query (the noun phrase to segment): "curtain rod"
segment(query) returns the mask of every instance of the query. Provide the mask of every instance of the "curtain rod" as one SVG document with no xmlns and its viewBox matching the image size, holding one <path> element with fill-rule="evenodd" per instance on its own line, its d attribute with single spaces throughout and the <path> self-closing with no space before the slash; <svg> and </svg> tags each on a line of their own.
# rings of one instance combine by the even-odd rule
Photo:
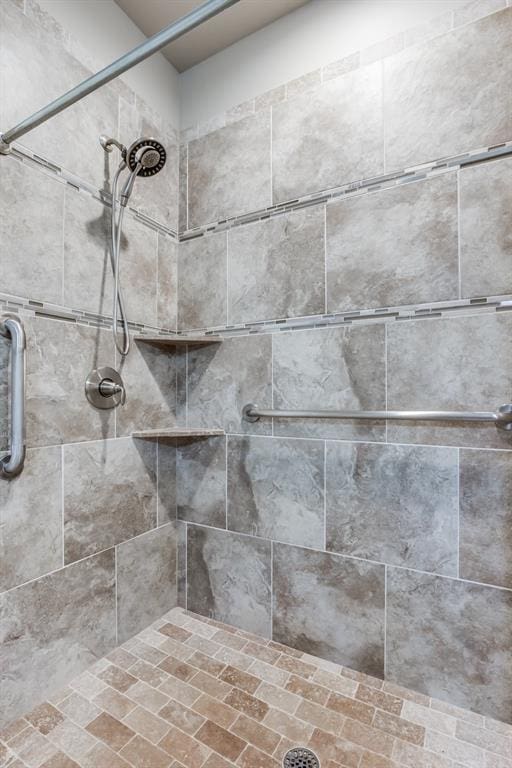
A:
<svg viewBox="0 0 512 768">
<path fill-rule="evenodd" d="M 13 127 L 9 130 L 0 134 L 0 153 L 7 155 L 10 151 L 10 144 L 25 134 L 48 120 L 160 50 L 168 44 L 238 2 L 240 0 L 208 0 L 197 8 L 169 25 L 121 57 Z"/>
</svg>

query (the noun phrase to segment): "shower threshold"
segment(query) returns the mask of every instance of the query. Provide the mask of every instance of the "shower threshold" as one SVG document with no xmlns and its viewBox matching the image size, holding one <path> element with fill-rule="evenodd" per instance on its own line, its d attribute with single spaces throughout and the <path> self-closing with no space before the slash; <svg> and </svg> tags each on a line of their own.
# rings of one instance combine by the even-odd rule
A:
<svg viewBox="0 0 512 768">
<path fill-rule="evenodd" d="M 424 765 L 446 768 L 486 768 L 510 764 L 504 757 L 512 744 L 512 727 L 394 685 L 220 623 L 176 608 L 103 658 L 46 701 L 0 731 L 0 767 L 19 768 L 280 768 L 290 751 L 299 748 L 314 753 L 323 768 L 417 768 Z"/>
</svg>

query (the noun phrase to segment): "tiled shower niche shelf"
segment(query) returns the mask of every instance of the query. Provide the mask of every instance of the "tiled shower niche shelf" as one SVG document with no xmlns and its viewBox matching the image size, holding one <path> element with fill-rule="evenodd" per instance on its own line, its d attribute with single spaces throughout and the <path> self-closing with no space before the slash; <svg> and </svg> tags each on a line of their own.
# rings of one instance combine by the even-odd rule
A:
<svg viewBox="0 0 512 768">
<path fill-rule="evenodd" d="M 199 439 L 225 435 L 225 431 L 220 429 L 187 428 L 185 427 L 177 427 L 173 428 L 168 428 L 137 431 L 132 433 L 132 438 L 137 439 L 153 440 L 158 439 Z"/>
<path fill-rule="evenodd" d="M 171 347 L 200 346 L 221 343 L 223 339 L 221 336 L 213 335 L 192 335 L 188 336 L 174 335 L 149 335 L 139 334 L 134 337 L 136 342 L 142 342 L 163 347 Z"/>
</svg>

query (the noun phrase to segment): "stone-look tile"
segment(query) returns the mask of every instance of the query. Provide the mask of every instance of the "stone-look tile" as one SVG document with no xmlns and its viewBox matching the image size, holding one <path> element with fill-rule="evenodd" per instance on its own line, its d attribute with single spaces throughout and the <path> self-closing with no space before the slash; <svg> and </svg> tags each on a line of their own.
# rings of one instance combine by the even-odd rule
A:
<svg viewBox="0 0 512 768">
<path fill-rule="evenodd" d="M 133 441 L 129 437 L 114 440 L 91 442 L 65 446 L 64 451 L 64 550 L 66 563 L 75 561 L 138 535 L 156 526 L 156 444 L 148 441 Z"/>
<path fill-rule="evenodd" d="M 158 237 L 158 273 L 157 296 L 157 326 L 173 330 L 177 328 L 178 275 L 178 243 L 159 232 Z"/>
<path fill-rule="evenodd" d="M 509 722 L 512 716 L 512 662 L 510 649 L 512 640 L 512 594 L 506 591 L 445 578 L 389 568 L 387 582 L 387 649 L 386 668 L 389 679 L 416 690 Z"/>
<path fill-rule="evenodd" d="M 5 162 L 2 168 L 2 184 L 0 190 L 0 204 L 2 211 L 0 227 L 2 282 L 2 291 L 24 297 L 28 297 L 41 301 L 60 303 L 62 298 L 62 220 L 64 209 L 64 186 L 38 170 L 11 158 L 3 158 Z M 3 90 L 4 95 L 10 91 Z"/>
<path fill-rule="evenodd" d="M 181 607 L 186 608 L 186 593 L 187 571 L 187 524 L 179 520 L 176 522 L 177 538 L 177 604 Z"/>
<path fill-rule="evenodd" d="M 387 409 L 425 410 L 493 411 L 502 404 L 509 402 L 512 385 L 512 357 L 506 354 L 497 357 L 496 350 L 507 349 L 512 329 L 512 317 L 503 313 L 489 315 L 393 324 L 387 327 L 388 378 Z M 492 424 L 441 422 L 388 422 L 388 440 L 392 442 L 452 445 L 500 448 L 511 448 L 511 442 L 507 432 L 497 430 Z"/>
<path fill-rule="evenodd" d="M 204 236 L 179 244 L 179 280 L 178 327 L 184 330 L 226 325 L 227 289 L 226 285 L 227 263 L 227 236 L 225 232 Z"/>
<path fill-rule="evenodd" d="M 3 669 L 1 684 L 2 698 L 0 721 L 4 725 L 43 699 L 51 692 L 63 687 L 68 681 L 110 650 L 115 644 L 114 553 L 110 550 L 6 593 L 0 598 L 2 613 L 1 632 Z"/>
<path fill-rule="evenodd" d="M 263 420 L 259 423 L 249 423 L 242 420 L 242 409 L 247 403 L 255 402 L 262 407 L 271 407 L 271 358 L 272 340 L 270 335 L 246 336 L 247 337 L 226 338 L 222 344 L 190 349 L 188 356 L 188 423 L 189 427 L 199 427 L 222 428 L 229 432 L 271 433 L 271 425 Z"/>
<path fill-rule="evenodd" d="M 191 611 L 233 624 L 243 629 L 268 637 L 270 633 L 271 585 L 271 543 L 237 534 L 188 525 L 187 567 L 188 576 L 187 607 Z"/>
<path fill-rule="evenodd" d="M 384 111 L 387 169 L 392 170 L 506 141 L 512 133 L 512 104 L 509 84 L 512 73 L 512 62 L 507 55 L 512 25 L 512 9 L 505 10 L 442 36 L 423 45 L 410 48 L 384 61 Z M 487 83 L 485 88 L 475 87 L 475 83 Z"/>
<path fill-rule="evenodd" d="M 171 762 L 168 754 L 158 747 L 153 745 L 137 734 L 121 751 L 120 755 L 124 758 L 129 761 L 130 766 L 134 766 L 134 768 L 169 768 Z"/>
<path fill-rule="evenodd" d="M 512 235 L 507 225 L 508 213 L 512 207 L 512 192 L 509 181 L 512 170 L 512 158 L 465 169 L 459 174 L 460 192 L 460 214 L 461 294 L 464 298 L 512 293 Z"/>
<path fill-rule="evenodd" d="M 179 219 L 178 232 L 184 232 L 187 228 L 188 213 L 187 210 L 188 186 L 188 144 L 182 144 L 179 148 L 179 200 L 178 204 L 179 208 Z"/>
<path fill-rule="evenodd" d="M 57 569 L 62 562 L 61 448 L 55 448 L 28 450 L 23 475 L 0 483 L 0 527 L 1 531 L 0 592 Z"/>
<path fill-rule="evenodd" d="M 102 713 L 86 727 L 87 731 L 98 739 L 102 741 L 115 751 L 119 750 L 135 735 L 133 731 L 124 724 L 107 713 Z"/>
<path fill-rule="evenodd" d="M 120 98 L 119 123 L 120 140 L 128 146 L 139 137 L 154 137 L 163 144 L 167 155 L 166 165 L 155 177 L 137 179 L 130 202 L 131 206 L 176 232 L 178 228 L 178 188 L 179 148 L 175 132 L 137 96 L 134 104 L 129 104 L 125 98 Z"/>
<path fill-rule="evenodd" d="M 227 731 L 211 721 L 208 721 L 201 726 L 196 736 L 198 740 L 222 755 L 231 760 L 236 760 L 246 746 L 246 742 L 241 739 L 237 736 Z"/>
<path fill-rule="evenodd" d="M 286 83 L 263 93 L 255 98 L 255 111 L 259 111 L 285 100 L 286 98 Z"/>
<path fill-rule="evenodd" d="M 177 492 L 176 483 L 176 447 L 173 442 L 166 439 L 158 441 L 157 460 L 158 467 L 157 500 L 157 515 L 158 525 L 163 525 L 167 523 L 176 521 L 176 496 Z"/>
<path fill-rule="evenodd" d="M 55 35 L 36 22 L 19 12 L 9 3 L 2 3 L 0 21 L 2 32 L 2 49 L 0 53 L 0 62 L 2 102 L 2 123 L 15 125 L 38 107 L 49 102 L 90 76 L 91 72 L 66 51 L 61 44 L 55 44 Z M 98 144 L 98 135 L 117 135 L 118 98 L 115 86 L 109 84 L 83 99 L 23 137 L 20 144 L 95 185 L 102 187 L 105 171 L 105 157 Z"/>
<path fill-rule="evenodd" d="M 382 173 L 383 165 L 381 64 L 376 63 L 329 81 L 316 91 L 273 107 L 272 130 L 272 166 L 274 203 L 286 201 L 307 194 Z"/>
<path fill-rule="evenodd" d="M 117 549 L 117 599 L 118 621 L 118 641 L 123 642 L 177 605 L 177 592 L 176 577 L 177 573 L 176 540 L 176 532 L 174 523 L 170 523 L 155 530 L 119 545 Z"/>
<path fill-rule="evenodd" d="M 456 449 L 348 443 L 328 443 L 326 462 L 326 505 L 327 549 L 340 553 L 457 577 L 458 517 L 458 458 Z"/>
<path fill-rule="evenodd" d="M 83 727 L 97 717 L 100 713 L 100 709 L 94 704 L 86 699 L 76 692 L 72 692 L 71 694 L 58 704 L 58 708 L 62 712 L 72 721 L 79 726 Z"/>
<path fill-rule="evenodd" d="M 99 411 L 89 404 L 84 395 L 84 383 L 90 371 L 94 368 L 113 363 L 109 333 L 105 330 L 40 318 L 25 318 L 24 322 L 27 341 L 26 366 L 26 426 L 28 447 L 106 438 L 114 435 L 114 411 Z"/>
<path fill-rule="evenodd" d="M 226 437 L 215 437 L 203 440 L 180 441 L 177 447 L 177 514 L 179 519 L 220 528 L 226 528 Z"/>
<path fill-rule="evenodd" d="M 382 678 L 384 669 L 384 566 L 346 559 L 336 555 L 276 544 L 274 548 L 273 593 L 273 638 L 298 649 Z"/>
<path fill-rule="evenodd" d="M 385 334 L 383 325 L 353 328 L 341 327 L 277 334 L 273 338 L 274 409 L 320 410 L 372 410 L 385 408 Z M 274 419 L 275 434 L 303 437 L 385 440 L 385 427 L 383 423 L 334 420 Z M 251 401 L 263 405 L 257 399 Z"/>
<path fill-rule="evenodd" d="M 110 245 L 110 209 L 84 192 L 79 192 L 68 187 L 66 191 L 66 199 L 64 225 L 64 304 L 71 307 L 112 316 L 113 308 L 113 284 Z M 157 325 L 156 296 L 157 266 L 157 235 L 155 231 L 145 226 L 130 215 L 124 215 L 120 257 L 120 280 L 128 319 L 137 322 L 143 322 L 153 325 Z"/>
<path fill-rule="evenodd" d="M 465 579 L 492 584 L 512 589 L 512 542 L 510 538 L 512 527 L 512 453 L 496 451 L 479 451 L 463 450 L 460 454 L 460 576 Z"/>
<path fill-rule="evenodd" d="M 262 437 L 232 437 L 228 440 L 228 529 L 290 543 L 323 549 L 324 541 L 324 444 L 320 441 L 281 439 Z"/>
<path fill-rule="evenodd" d="M 266 110 L 229 125 L 190 142 L 188 146 L 188 227 L 194 227 L 227 217 L 241 214 L 269 206 L 271 201 L 270 112 Z"/>
<path fill-rule="evenodd" d="M 417 183 L 409 184 L 347 199 L 327 206 L 327 311 L 331 312 L 363 308 L 384 307 L 458 298 L 457 179 L 455 172 Z"/>
<path fill-rule="evenodd" d="M 336 78 L 358 68 L 360 65 L 360 52 L 357 51 L 341 59 L 330 63 L 322 67 L 322 78 L 323 82 Z"/>
<path fill-rule="evenodd" d="M 325 309 L 324 222 L 324 205 L 284 215 L 231 230 L 228 235 L 229 243 L 228 249 L 229 301 L 228 315 L 229 323 L 237 324 L 259 320 L 267 320 L 324 313 Z"/>
<path fill-rule="evenodd" d="M 116 410 L 118 436 L 128 435 L 135 430 L 174 427 L 176 420 L 176 368 L 174 357 L 168 350 L 142 342 L 136 342 L 132 341 L 130 354 L 120 362 L 118 357 L 118 368 L 123 378 L 126 389 L 126 403 Z"/>
</svg>

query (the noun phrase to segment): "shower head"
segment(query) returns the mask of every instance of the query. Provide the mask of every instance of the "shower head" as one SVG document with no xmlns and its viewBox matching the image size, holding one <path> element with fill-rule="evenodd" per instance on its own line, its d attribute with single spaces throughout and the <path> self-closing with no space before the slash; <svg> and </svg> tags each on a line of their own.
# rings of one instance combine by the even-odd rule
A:
<svg viewBox="0 0 512 768">
<path fill-rule="evenodd" d="M 128 148 L 127 153 L 126 160 L 129 167 L 132 172 L 136 171 L 136 175 L 143 177 L 148 177 L 157 174 L 164 166 L 166 162 L 166 151 L 162 144 L 153 138 L 139 138 Z"/>
</svg>

